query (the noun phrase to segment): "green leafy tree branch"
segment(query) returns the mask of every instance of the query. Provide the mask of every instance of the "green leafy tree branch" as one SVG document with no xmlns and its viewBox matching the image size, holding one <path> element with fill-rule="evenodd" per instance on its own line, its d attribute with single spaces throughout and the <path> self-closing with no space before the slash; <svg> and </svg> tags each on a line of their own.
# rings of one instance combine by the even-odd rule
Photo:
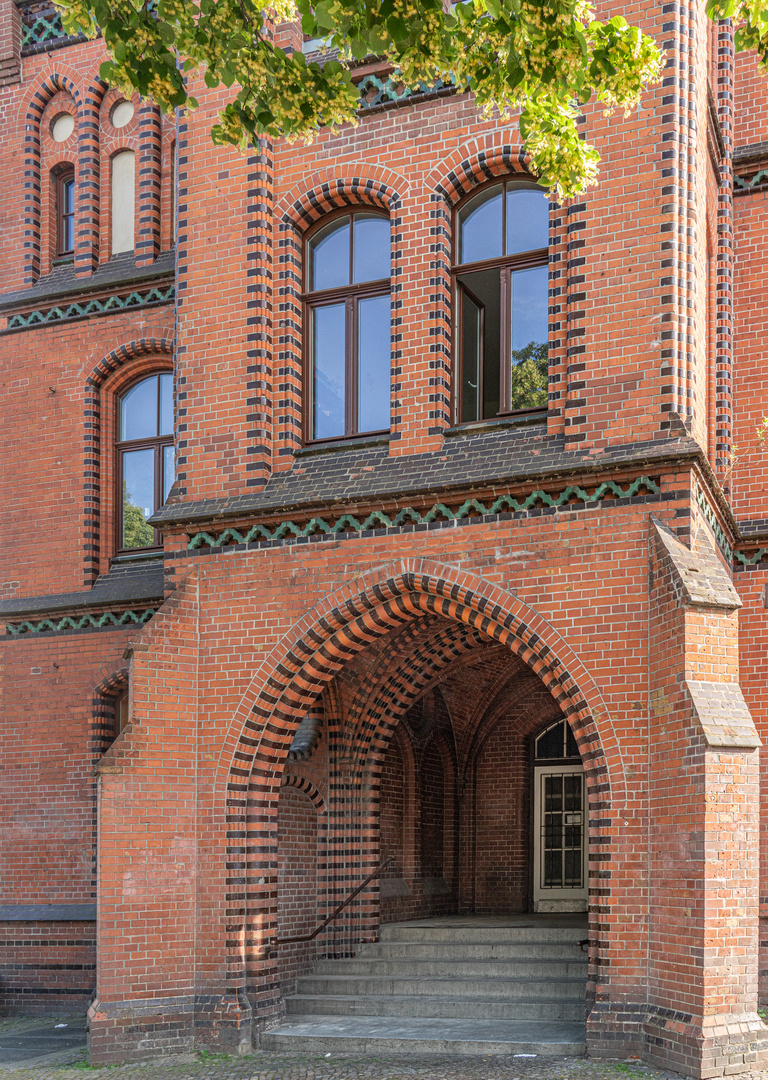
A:
<svg viewBox="0 0 768 1080">
<path fill-rule="evenodd" d="M 580 106 L 593 99 L 609 111 L 618 108 L 628 112 L 636 106 L 644 89 L 660 79 L 664 59 L 654 41 L 620 16 L 597 21 L 587 0 L 466 0 L 446 11 L 439 0 L 248 0 L 57 0 L 67 32 L 95 36 L 100 27 L 110 59 L 102 65 L 101 75 L 110 85 L 154 99 L 165 111 L 198 105 L 188 92 L 186 75 L 200 73 L 208 87 L 231 87 L 231 97 L 212 130 L 214 142 L 245 147 L 259 138 L 313 139 L 321 127 L 357 122 L 358 94 L 353 79 L 354 62 L 375 54 L 388 60 L 406 85 L 431 84 L 447 78 L 472 91 L 481 110 L 508 118 L 519 109 L 520 131 L 534 171 L 561 198 L 572 196 L 596 181 L 599 156 L 595 148 L 578 136 Z M 339 50 L 339 58 L 308 64 L 302 52 L 287 52 L 273 44 L 273 24 L 298 18 L 304 33 L 325 40 L 329 50 Z"/>
</svg>

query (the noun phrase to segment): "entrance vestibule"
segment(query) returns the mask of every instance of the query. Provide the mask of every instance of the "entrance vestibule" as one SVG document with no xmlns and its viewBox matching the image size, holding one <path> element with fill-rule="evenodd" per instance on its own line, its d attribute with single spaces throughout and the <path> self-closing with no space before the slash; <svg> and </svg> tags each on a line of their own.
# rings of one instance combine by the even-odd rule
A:
<svg viewBox="0 0 768 1080">
<path fill-rule="evenodd" d="M 571 729 L 537 679 L 519 663 L 506 661 L 507 672 L 493 670 L 501 655 L 453 671 L 405 714 L 392 736 L 382 769 L 379 818 L 382 861 L 392 859 L 380 883 L 380 922 L 458 914 L 497 915 L 530 912 L 587 912 L 587 809 L 584 770 Z"/>
</svg>

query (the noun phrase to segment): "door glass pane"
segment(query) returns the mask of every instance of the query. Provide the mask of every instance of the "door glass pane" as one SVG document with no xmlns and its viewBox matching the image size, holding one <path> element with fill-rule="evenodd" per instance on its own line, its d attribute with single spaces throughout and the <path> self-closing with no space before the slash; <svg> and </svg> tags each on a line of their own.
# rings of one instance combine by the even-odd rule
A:
<svg viewBox="0 0 768 1080">
<path fill-rule="evenodd" d="M 172 485 L 175 477 L 174 447 L 171 444 L 162 448 L 163 458 L 163 503 L 167 500 Z"/>
<path fill-rule="evenodd" d="M 544 856 L 544 879 L 543 884 L 548 887 L 559 887 L 562 883 L 562 857 L 559 848 L 557 850 L 545 851 Z"/>
<path fill-rule="evenodd" d="M 147 520 L 154 513 L 154 449 L 145 449 L 124 453 L 122 482 L 123 496 L 123 527 L 122 546 L 127 549 L 151 546 L 154 541 L 153 528 L 147 524 Z"/>
<path fill-rule="evenodd" d="M 582 887 L 582 855 L 580 846 L 564 852 L 564 879 L 563 883 L 565 887 L 571 887 L 578 888 Z"/>
<path fill-rule="evenodd" d="M 502 204 L 503 192 L 500 186 L 481 193 L 464 206 L 459 212 L 459 241 L 458 262 L 465 263 L 500 257 L 503 253 L 502 218 Z"/>
<path fill-rule="evenodd" d="M 513 272 L 510 276 L 511 343 L 510 394 L 510 405 L 511 409 L 541 407 L 546 406 L 548 399 L 547 355 L 548 351 L 548 270 L 546 266 Z"/>
<path fill-rule="evenodd" d="M 564 810 L 567 812 L 579 812 L 582 808 L 582 782 L 581 775 L 564 776 Z"/>
<path fill-rule="evenodd" d="M 390 429 L 391 370 L 391 351 L 390 347 L 391 325 L 390 295 L 360 299 L 358 308 L 358 432 Z"/>
<path fill-rule="evenodd" d="M 349 244 L 350 240 L 349 229 L 349 219 L 341 219 L 330 223 L 315 234 L 309 244 L 310 267 L 308 288 L 313 291 L 349 285 Z"/>
<path fill-rule="evenodd" d="M 313 371 L 313 438 L 321 439 L 345 435 L 345 303 L 314 307 L 311 313 L 311 336 Z"/>
<path fill-rule="evenodd" d="M 377 280 L 390 277 L 390 221 L 379 216 L 357 214 L 353 220 L 353 283 L 359 283 Z"/>
<path fill-rule="evenodd" d="M 159 435 L 167 435 L 172 434 L 173 428 L 172 375 L 168 373 L 159 376 L 160 390 L 160 426 Z"/>
<path fill-rule="evenodd" d="M 123 398 L 121 404 L 121 424 L 120 437 L 121 441 L 155 437 L 157 433 L 157 376 L 152 376 L 133 387 Z"/>
<path fill-rule="evenodd" d="M 547 248 L 549 243 L 549 199 L 546 193 L 530 189 L 510 187 L 507 190 L 507 219 L 506 223 L 507 235 L 507 255 Z"/>
<path fill-rule="evenodd" d="M 545 776 L 545 811 L 549 812 L 560 811 L 562 808 L 562 776 L 558 774 Z"/>
</svg>

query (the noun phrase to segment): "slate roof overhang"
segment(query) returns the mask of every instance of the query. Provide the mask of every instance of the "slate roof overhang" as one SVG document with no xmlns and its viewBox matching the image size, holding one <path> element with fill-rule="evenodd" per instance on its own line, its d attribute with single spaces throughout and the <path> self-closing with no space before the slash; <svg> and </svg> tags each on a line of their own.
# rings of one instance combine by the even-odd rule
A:
<svg viewBox="0 0 768 1080">
<path fill-rule="evenodd" d="M 115 255 L 88 277 L 76 277 L 73 265 L 57 268 L 29 288 L 0 295 L 0 315 L 21 309 L 32 308 L 71 296 L 77 299 L 92 293 L 173 276 L 175 265 L 175 251 L 163 252 L 153 263 L 137 268 L 133 251 Z"/>
<path fill-rule="evenodd" d="M 161 556 L 154 559 L 130 564 L 119 564 L 112 567 L 108 573 L 100 576 L 91 589 L 85 591 L 11 599 L 0 601 L 0 617 L 13 617 L 61 611 L 71 611 L 108 605 L 112 606 L 153 601 L 162 602 L 164 598 L 163 561 Z"/>
<path fill-rule="evenodd" d="M 563 436 L 547 436 L 543 425 L 510 434 L 506 428 L 467 431 L 459 437 L 446 437 L 443 450 L 390 458 L 387 445 L 348 446 L 323 453 L 298 454 L 292 470 L 272 475 L 262 491 L 226 498 L 164 505 L 149 521 L 157 527 L 196 526 L 202 522 L 240 519 L 247 516 L 283 514 L 308 509 L 331 510 L 357 503 L 387 503 L 418 499 L 439 500 L 447 492 L 523 484 L 566 476 L 579 476 L 645 467 L 657 469 L 683 462 L 697 462 L 712 472 L 697 443 L 687 435 L 651 442 L 609 447 L 596 453 L 591 450 L 565 451 Z"/>
</svg>

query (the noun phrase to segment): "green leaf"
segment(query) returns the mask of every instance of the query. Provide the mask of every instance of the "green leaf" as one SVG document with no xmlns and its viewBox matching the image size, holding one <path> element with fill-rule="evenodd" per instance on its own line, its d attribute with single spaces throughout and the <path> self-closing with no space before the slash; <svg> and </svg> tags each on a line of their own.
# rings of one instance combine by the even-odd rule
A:
<svg viewBox="0 0 768 1080">
<path fill-rule="evenodd" d="M 162 21 L 158 21 L 155 25 L 158 34 L 163 41 L 168 44 L 174 44 L 176 37 L 175 29 L 169 23 Z"/>
</svg>

